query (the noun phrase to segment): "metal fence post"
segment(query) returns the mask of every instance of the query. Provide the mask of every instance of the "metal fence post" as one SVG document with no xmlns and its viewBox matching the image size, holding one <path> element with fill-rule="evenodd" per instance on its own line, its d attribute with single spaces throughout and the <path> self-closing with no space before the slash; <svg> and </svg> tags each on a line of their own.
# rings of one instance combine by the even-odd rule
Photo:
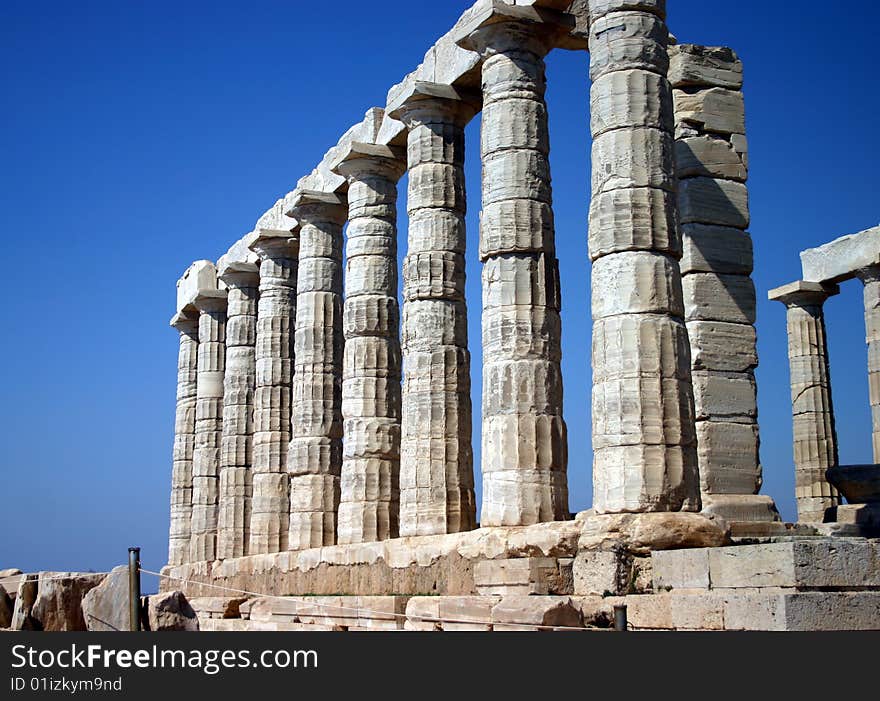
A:
<svg viewBox="0 0 880 701">
<path fill-rule="evenodd" d="M 614 630 L 620 632 L 628 632 L 628 613 L 626 605 L 614 605 L 613 609 L 614 611 Z"/>
<path fill-rule="evenodd" d="M 128 549 L 129 555 L 128 563 L 129 567 L 129 619 L 131 631 L 140 631 L 141 588 L 140 575 L 140 547 L 132 547 Z"/>
</svg>

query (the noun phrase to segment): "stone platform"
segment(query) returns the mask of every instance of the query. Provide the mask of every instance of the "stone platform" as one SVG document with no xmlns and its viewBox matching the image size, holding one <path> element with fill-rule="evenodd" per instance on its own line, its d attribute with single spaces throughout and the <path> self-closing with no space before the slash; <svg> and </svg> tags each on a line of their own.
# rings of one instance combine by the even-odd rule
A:
<svg viewBox="0 0 880 701">
<path fill-rule="evenodd" d="M 647 580 L 631 579 L 621 589 L 620 570 L 627 557 L 615 550 L 583 550 L 571 561 L 576 577 L 559 579 L 552 558 L 523 557 L 479 562 L 472 571 L 479 595 L 262 597 L 233 599 L 214 597 L 192 599 L 202 630 L 231 631 L 266 630 L 416 630 L 432 631 L 493 630 L 611 630 L 614 605 L 626 604 L 631 630 L 799 631 L 820 630 L 880 630 L 880 541 L 840 538 L 794 537 L 760 544 L 653 552 L 641 565 L 642 571 L 651 573 Z M 593 594 L 597 583 L 605 581 L 615 591 Z"/>
</svg>

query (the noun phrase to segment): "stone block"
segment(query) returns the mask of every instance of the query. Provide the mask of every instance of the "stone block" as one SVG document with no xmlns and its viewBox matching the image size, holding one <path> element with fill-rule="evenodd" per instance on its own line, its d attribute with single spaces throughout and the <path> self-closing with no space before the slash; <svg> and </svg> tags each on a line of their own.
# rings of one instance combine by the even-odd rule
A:
<svg viewBox="0 0 880 701">
<path fill-rule="evenodd" d="M 800 254 L 804 280 L 814 282 L 837 282 L 853 277 L 857 271 L 880 263 L 880 225 L 859 233 L 843 237 L 817 248 L 809 249 Z"/>
<path fill-rule="evenodd" d="M 880 592 L 808 592 L 784 594 L 731 594 L 725 597 L 724 614 L 726 630 L 777 631 L 835 631 L 880 630 Z"/>
<path fill-rule="evenodd" d="M 748 275 L 724 275 L 713 273 L 692 273 L 682 277 L 682 285 L 686 320 L 690 322 L 695 321 L 716 321 L 747 325 L 754 324 L 756 320 L 756 295 L 754 283 Z"/>
<path fill-rule="evenodd" d="M 705 89 L 674 89 L 673 94 L 676 120 L 694 127 L 702 132 L 725 134 L 745 134 L 745 115 L 743 95 L 741 91 L 714 87 Z"/>
<path fill-rule="evenodd" d="M 90 631 L 128 631 L 130 626 L 129 615 L 129 583 L 128 566 L 124 565 L 115 568 L 108 574 L 98 586 L 92 589 L 83 597 L 81 606 L 86 627 Z"/>
<path fill-rule="evenodd" d="M 748 176 L 748 169 L 736 147 L 727 140 L 710 136 L 679 138 L 675 144 L 675 158 L 677 175 L 680 179 L 699 176 L 734 180 L 740 182 L 745 182 Z"/>
<path fill-rule="evenodd" d="M 696 421 L 714 421 L 753 424 L 757 416 L 756 383 L 751 373 L 724 373 L 700 370 L 693 373 L 693 381 Z"/>
<path fill-rule="evenodd" d="M 636 250 L 666 252 L 676 258 L 681 253 L 681 245 L 674 193 L 653 188 L 625 188 L 596 194 L 591 198 L 589 220 L 589 250 L 591 259 L 595 260 L 611 253 Z"/>
<path fill-rule="evenodd" d="M 748 275 L 753 270 L 753 243 L 750 235 L 740 229 L 697 224 L 687 224 L 682 226 L 682 250 L 681 271 L 683 275 L 696 272 L 707 272 Z"/>
<path fill-rule="evenodd" d="M 677 262 L 669 256 L 650 252 L 625 252 L 600 258 L 594 263 L 591 276 L 592 294 L 591 302 L 593 318 L 598 319 L 619 314 L 644 313 L 666 313 L 676 316 L 684 316 L 684 307 L 679 279 Z"/>
<path fill-rule="evenodd" d="M 690 342 L 692 366 L 694 370 L 709 370 L 727 372 L 744 372 L 754 369 L 758 364 L 756 345 L 757 340 L 755 327 L 751 325 L 714 321 L 691 321 L 686 324 Z"/>
<path fill-rule="evenodd" d="M 702 493 L 709 494 L 751 495 L 759 490 L 761 483 L 761 469 L 758 456 L 759 440 L 757 424 L 716 421 L 696 421 L 696 428 Z"/>
<path fill-rule="evenodd" d="M 474 570 L 474 583 L 479 594 L 491 596 L 522 595 L 545 595 L 549 594 L 559 576 L 558 564 L 554 558 L 519 558 L 503 560 L 486 560 L 476 563 Z"/>
<path fill-rule="evenodd" d="M 671 133 L 655 128 L 616 129 L 594 137 L 592 144 L 592 191 L 594 196 L 603 192 L 636 187 L 650 187 L 674 191 L 674 145 Z"/>
<path fill-rule="evenodd" d="M 569 597 L 529 596 L 506 596 L 492 608 L 491 619 L 495 631 L 513 630 L 528 630 L 550 628 L 583 628 L 583 620 L 580 610 Z"/>
<path fill-rule="evenodd" d="M 630 567 L 626 554 L 620 551 L 601 551 L 585 550 L 579 552 L 574 561 L 573 569 L 574 585 L 574 593 L 578 596 L 598 595 L 603 596 L 627 594 L 626 588 Z"/>
<path fill-rule="evenodd" d="M 704 177 L 686 178 L 679 182 L 678 202 L 682 224 L 698 223 L 747 229 L 750 223 L 747 187 L 744 184 L 730 180 Z"/>
<path fill-rule="evenodd" d="M 674 88 L 695 87 L 720 87 L 738 90 L 743 86 L 743 65 L 734 51 L 726 47 L 709 47 L 690 44 L 680 44 L 670 48 L 669 80 Z"/>
<path fill-rule="evenodd" d="M 658 551 L 651 554 L 653 569 L 653 587 L 655 592 L 660 593 L 671 590 L 684 589 L 710 589 L 709 566 L 709 549 L 705 548 L 698 549 Z"/>
</svg>

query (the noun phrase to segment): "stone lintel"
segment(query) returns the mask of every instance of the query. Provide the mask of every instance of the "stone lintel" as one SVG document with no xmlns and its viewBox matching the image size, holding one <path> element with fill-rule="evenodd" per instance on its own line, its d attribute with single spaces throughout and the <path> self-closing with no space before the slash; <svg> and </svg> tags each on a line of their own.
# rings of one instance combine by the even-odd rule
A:
<svg viewBox="0 0 880 701">
<path fill-rule="evenodd" d="M 218 311 L 224 309 L 227 303 L 227 297 L 228 293 L 226 289 L 204 289 L 199 291 L 197 296 L 193 300 L 192 305 L 200 311 L 207 312 Z"/>
<path fill-rule="evenodd" d="M 860 270 L 880 264 L 880 225 L 858 233 L 842 237 L 822 246 L 804 251 L 800 254 L 804 279 L 817 282 L 840 282 L 854 278 Z"/>
<path fill-rule="evenodd" d="M 470 10 L 455 29 L 452 38 L 458 46 L 467 50 L 478 51 L 477 45 L 473 42 L 473 34 L 478 30 L 492 25 L 510 22 L 521 22 L 544 27 L 553 38 L 559 41 L 567 35 L 571 35 L 577 24 L 574 16 L 552 9 L 535 5 L 531 6 L 511 5 L 501 0 L 480 0 Z M 583 44 L 580 48 L 587 49 L 587 38 L 586 33 L 579 44 Z"/>
<path fill-rule="evenodd" d="M 298 249 L 299 238 L 295 231 L 262 229 L 256 232 L 253 240 L 250 245 L 251 250 L 255 251 L 261 258 L 267 255 L 270 250 L 283 250 L 285 246 L 293 247 L 291 254 L 295 256 Z"/>
<path fill-rule="evenodd" d="M 821 305 L 830 297 L 839 294 L 839 288 L 836 284 L 830 283 L 823 284 L 817 282 L 797 281 L 768 291 L 768 300 L 781 302 L 787 306 L 792 305 Z"/>
</svg>

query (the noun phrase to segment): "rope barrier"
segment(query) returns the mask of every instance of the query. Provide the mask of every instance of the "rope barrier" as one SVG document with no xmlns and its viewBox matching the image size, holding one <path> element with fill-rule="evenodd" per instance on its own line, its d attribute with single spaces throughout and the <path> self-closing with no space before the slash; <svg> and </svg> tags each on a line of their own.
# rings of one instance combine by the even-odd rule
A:
<svg viewBox="0 0 880 701">
<path fill-rule="evenodd" d="M 569 626 L 550 626 L 531 623 L 503 622 L 498 622 L 490 620 L 465 620 L 442 618 L 427 616 L 410 616 L 403 614 L 319 602 L 311 598 L 306 598 L 268 594 L 233 588 L 215 584 L 198 582 L 140 568 L 142 573 L 182 583 L 186 585 L 206 587 L 232 593 L 264 598 L 274 599 L 317 606 L 323 608 L 354 612 L 358 616 L 362 614 L 372 614 L 384 618 L 392 617 L 431 623 L 449 623 L 463 625 L 473 625 L 499 627 L 525 627 L 541 630 L 570 630 L 574 631 L 601 630 L 606 629 Z"/>
<path fill-rule="evenodd" d="M 39 573 L 24 573 L 0 578 L 0 586 L 5 582 L 13 582 L 30 581 L 35 582 L 51 580 L 70 579 L 80 576 L 104 575 L 105 576 L 110 574 L 110 572 L 68 572 L 46 577 L 41 577 Z"/>
</svg>

